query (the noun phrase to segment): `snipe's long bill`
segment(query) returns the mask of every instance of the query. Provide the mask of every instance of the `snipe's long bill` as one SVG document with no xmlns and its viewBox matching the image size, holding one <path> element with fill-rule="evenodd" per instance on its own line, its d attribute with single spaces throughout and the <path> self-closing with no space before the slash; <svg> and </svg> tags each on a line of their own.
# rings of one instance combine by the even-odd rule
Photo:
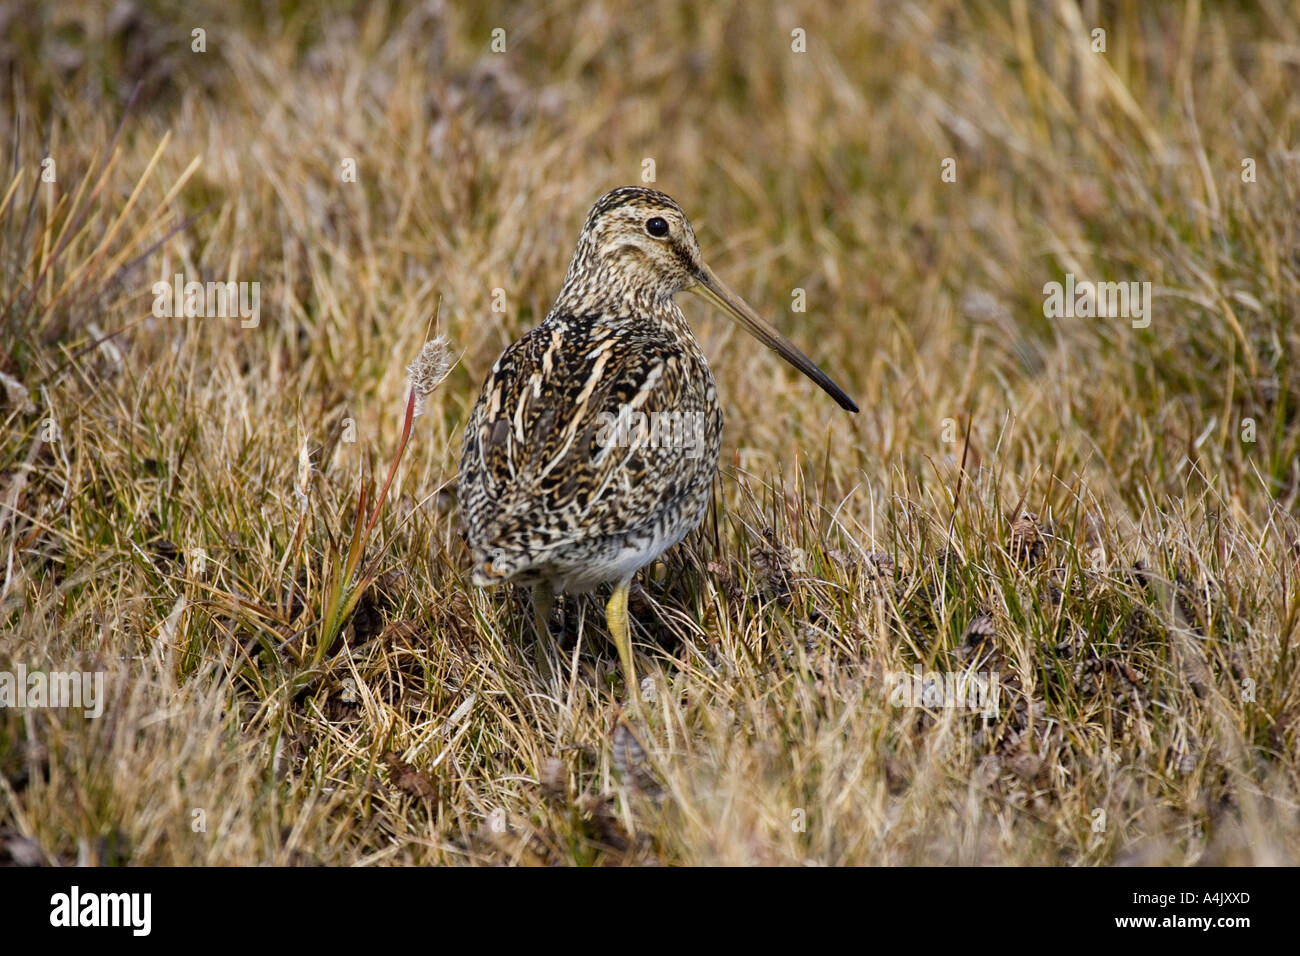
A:
<svg viewBox="0 0 1300 956">
<path fill-rule="evenodd" d="M 843 408 L 856 413 L 857 405 L 817 365 L 719 280 L 703 261 L 691 224 L 676 203 L 662 192 L 626 186 L 603 195 L 590 210 L 559 294 L 547 318 L 504 351 L 488 374 L 466 428 L 458 487 L 476 586 L 512 582 L 532 585 L 541 637 L 555 592 L 583 592 L 608 583 L 614 586 L 605 611 L 631 696 L 637 693 L 627 608 L 629 586 L 635 572 L 678 543 L 701 522 L 707 508 L 721 443 L 722 415 L 714 380 L 702 350 L 672 296 L 690 290 L 713 303 L 828 393 Z"/>
</svg>

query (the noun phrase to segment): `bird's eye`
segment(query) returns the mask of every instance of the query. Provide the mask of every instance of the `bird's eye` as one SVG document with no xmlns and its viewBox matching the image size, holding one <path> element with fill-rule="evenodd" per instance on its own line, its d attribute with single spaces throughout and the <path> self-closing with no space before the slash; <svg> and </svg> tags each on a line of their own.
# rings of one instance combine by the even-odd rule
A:
<svg viewBox="0 0 1300 956">
<path fill-rule="evenodd" d="M 669 224 L 663 217 L 654 217 L 647 220 L 645 226 L 647 233 L 653 237 L 662 238 L 668 235 L 669 231 Z"/>
</svg>

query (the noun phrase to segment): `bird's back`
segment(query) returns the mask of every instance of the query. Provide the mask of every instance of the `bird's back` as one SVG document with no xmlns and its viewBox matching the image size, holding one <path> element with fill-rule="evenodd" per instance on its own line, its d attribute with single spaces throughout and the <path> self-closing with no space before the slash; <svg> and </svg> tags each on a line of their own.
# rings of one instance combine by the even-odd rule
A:
<svg viewBox="0 0 1300 956">
<path fill-rule="evenodd" d="M 671 323 L 650 317 L 552 316 L 504 351 L 487 378 L 466 429 L 458 488 L 477 583 L 573 578 L 585 567 L 593 580 L 605 579 L 604 566 L 636 560 L 668 541 L 674 542 L 699 521 L 716 468 L 722 428 L 714 381 L 699 347 L 674 305 Z"/>
</svg>

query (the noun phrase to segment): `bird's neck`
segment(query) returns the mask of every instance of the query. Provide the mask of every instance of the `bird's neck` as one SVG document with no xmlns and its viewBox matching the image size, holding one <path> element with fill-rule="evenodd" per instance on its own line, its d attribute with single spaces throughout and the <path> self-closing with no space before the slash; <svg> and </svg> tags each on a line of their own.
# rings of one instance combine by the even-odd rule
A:
<svg viewBox="0 0 1300 956">
<path fill-rule="evenodd" d="M 658 325 L 673 333 L 690 333 L 685 318 L 671 296 L 666 296 L 613 270 L 589 272 L 571 269 L 548 317 L 568 316 L 598 319 L 601 323 L 612 327 Z"/>
</svg>

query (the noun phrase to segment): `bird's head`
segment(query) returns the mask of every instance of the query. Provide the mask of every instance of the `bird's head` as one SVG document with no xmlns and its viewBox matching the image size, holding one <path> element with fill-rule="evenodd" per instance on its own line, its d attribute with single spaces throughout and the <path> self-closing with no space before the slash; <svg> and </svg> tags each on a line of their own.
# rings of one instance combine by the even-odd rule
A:
<svg viewBox="0 0 1300 956">
<path fill-rule="evenodd" d="M 639 187 L 623 187 L 607 193 L 594 204 L 586 219 L 566 284 L 587 281 L 598 287 L 589 290 L 595 295 L 606 294 L 651 302 L 664 300 L 690 287 L 703 263 L 694 232 L 685 214 L 671 198 L 661 192 Z"/>
<path fill-rule="evenodd" d="M 642 187 L 620 187 L 599 198 L 588 215 L 557 306 L 577 313 L 607 311 L 623 306 L 644 307 L 650 310 L 682 291 L 692 292 L 714 304 L 826 391 L 841 407 L 856 413 L 859 408 L 821 369 L 718 279 L 704 261 L 691 224 L 678 204 L 664 193 Z"/>
</svg>

